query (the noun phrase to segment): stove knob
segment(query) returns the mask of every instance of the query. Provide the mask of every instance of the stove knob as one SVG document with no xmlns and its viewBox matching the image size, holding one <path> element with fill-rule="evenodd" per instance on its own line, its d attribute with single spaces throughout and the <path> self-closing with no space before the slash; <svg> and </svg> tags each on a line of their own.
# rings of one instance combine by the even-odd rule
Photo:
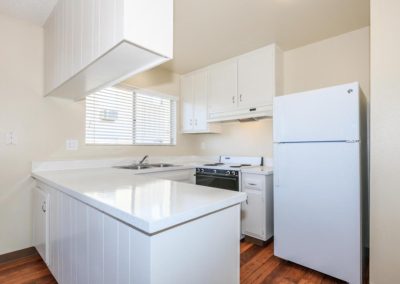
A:
<svg viewBox="0 0 400 284">
<path fill-rule="evenodd" d="M 204 172 L 204 169 L 201 169 L 201 172 Z"/>
<path fill-rule="evenodd" d="M 215 174 L 216 172 L 217 174 L 217 170 L 213 170 Z"/>
<path fill-rule="evenodd" d="M 230 175 L 232 173 L 230 171 L 226 171 L 226 175 Z"/>
</svg>

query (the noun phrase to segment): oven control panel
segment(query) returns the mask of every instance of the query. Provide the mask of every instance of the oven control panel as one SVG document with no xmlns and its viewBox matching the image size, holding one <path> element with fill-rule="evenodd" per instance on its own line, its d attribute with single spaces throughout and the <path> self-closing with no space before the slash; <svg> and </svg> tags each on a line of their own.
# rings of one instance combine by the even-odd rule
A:
<svg viewBox="0 0 400 284">
<path fill-rule="evenodd" d="M 202 168 L 196 168 L 196 173 L 201 174 L 217 175 L 232 176 L 239 176 L 239 171 L 233 170 L 216 169 Z"/>
</svg>

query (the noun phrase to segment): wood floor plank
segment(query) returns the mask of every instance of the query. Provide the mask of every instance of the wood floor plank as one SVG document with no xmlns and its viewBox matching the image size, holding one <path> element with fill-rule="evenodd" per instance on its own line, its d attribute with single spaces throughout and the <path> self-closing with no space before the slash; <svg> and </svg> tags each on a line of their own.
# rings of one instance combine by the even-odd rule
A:
<svg viewBox="0 0 400 284">
<path fill-rule="evenodd" d="M 240 251 L 241 255 L 243 253 L 250 248 L 254 246 L 251 243 L 247 242 L 241 242 L 240 245 Z"/>
<path fill-rule="evenodd" d="M 10 261 L 1 263 L 0 266 L 0 283 L 3 284 L 57 284 L 54 278 L 51 274 L 46 265 L 38 254 L 35 254 Z"/>
<path fill-rule="evenodd" d="M 305 267 L 281 259 L 273 255 L 273 244 L 272 242 L 263 247 L 257 246 L 251 243 L 245 242 L 240 243 L 241 259 L 241 270 L 240 272 L 241 284 L 337 284 L 345 283 L 344 282 Z M 58 284 L 38 254 L 36 254 L 11 261 L 0 263 L 0 284 Z M 365 283 L 368 283 L 368 271 L 367 269 Z"/>
</svg>

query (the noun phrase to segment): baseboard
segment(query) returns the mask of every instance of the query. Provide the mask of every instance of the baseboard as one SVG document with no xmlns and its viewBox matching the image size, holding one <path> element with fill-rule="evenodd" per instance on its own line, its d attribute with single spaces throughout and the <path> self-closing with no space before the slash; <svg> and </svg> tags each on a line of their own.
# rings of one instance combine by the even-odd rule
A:
<svg viewBox="0 0 400 284">
<path fill-rule="evenodd" d="M 11 261 L 21 258 L 37 254 L 37 250 L 33 247 L 29 247 L 29 248 L 24 249 L 0 255 L 0 264 Z"/>
<path fill-rule="evenodd" d="M 272 237 L 269 239 L 265 241 L 260 240 L 253 237 L 249 236 L 246 235 L 244 239 L 245 239 L 245 241 L 255 244 L 255 245 L 263 247 L 269 244 L 273 241 L 273 237 Z"/>
</svg>

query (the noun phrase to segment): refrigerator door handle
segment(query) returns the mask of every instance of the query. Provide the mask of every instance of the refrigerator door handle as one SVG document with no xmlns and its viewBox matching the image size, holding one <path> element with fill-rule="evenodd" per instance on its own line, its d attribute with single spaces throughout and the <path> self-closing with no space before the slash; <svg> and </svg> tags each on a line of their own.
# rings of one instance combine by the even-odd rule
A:
<svg viewBox="0 0 400 284">
<path fill-rule="evenodd" d="M 274 186 L 278 187 L 280 186 L 279 169 L 279 159 L 274 159 L 275 163 L 274 161 Z M 274 156 L 278 156 L 277 153 L 279 151 L 277 146 L 276 149 Z M 279 145 L 279 143 L 275 144 L 278 145 Z"/>
</svg>

